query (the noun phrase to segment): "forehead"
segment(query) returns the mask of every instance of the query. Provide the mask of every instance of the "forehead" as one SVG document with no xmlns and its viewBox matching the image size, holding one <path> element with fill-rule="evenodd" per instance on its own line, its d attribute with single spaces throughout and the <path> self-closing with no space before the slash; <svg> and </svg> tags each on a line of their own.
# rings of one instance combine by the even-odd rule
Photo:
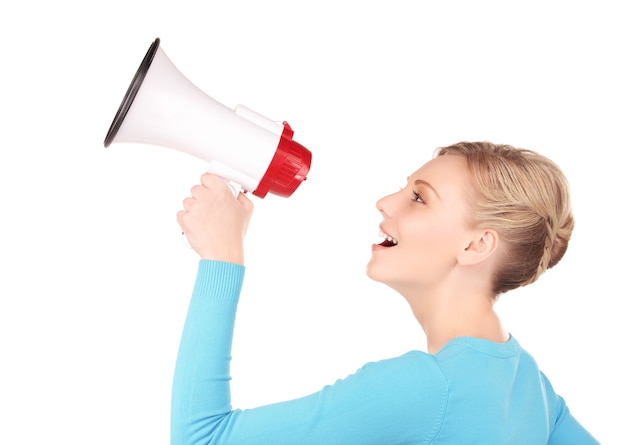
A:
<svg viewBox="0 0 626 445">
<path fill-rule="evenodd" d="M 414 181 L 418 179 L 424 180 L 430 182 L 435 188 L 438 184 L 441 187 L 448 183 L 457 183 L 469 186 L 470 174 L 466 159 L 462 156 L 458 155 L 444 155 L 432 159 L 426 163 L 411 175 L 410 181 Z"/>
<path fill-rule="evenodd" d="M 431 204 L 440 203 L 444 205 L 450 205 L 459 209 L 471 210 L 475 190 L 473 186 L 469 169 L 466 159 L 462 156 L 458 155 L 444 155 L 430 160 L 410 176 L 408 180 L 409 187 L 417 181 L 424 181 L 429 184 L 435 192 L 436 200 L 430 200 Z M 423 192 L 428 194 L 428 186 Z"/>
</svg>

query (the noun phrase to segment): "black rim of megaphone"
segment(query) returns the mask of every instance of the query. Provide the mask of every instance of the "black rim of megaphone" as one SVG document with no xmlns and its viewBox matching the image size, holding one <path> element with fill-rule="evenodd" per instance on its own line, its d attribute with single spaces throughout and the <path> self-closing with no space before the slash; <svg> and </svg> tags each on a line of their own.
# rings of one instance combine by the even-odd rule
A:
<svg viewBox="0 0 626 445">
<path fill-rule="evenodd" d="M 112 143 L 124 120 L 138 92 L 149 69 L 160 43 L 160 38 L 156 38 L 150 47 L 133 78 L 121 103 L 105 138 L 104 145 L 106 148 Z"/>
</svg>

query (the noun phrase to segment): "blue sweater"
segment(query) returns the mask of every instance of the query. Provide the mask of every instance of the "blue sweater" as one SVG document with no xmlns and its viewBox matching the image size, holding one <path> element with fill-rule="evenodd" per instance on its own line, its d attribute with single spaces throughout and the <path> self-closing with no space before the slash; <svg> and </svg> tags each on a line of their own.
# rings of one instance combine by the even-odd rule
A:
<svg viewBox="0 0 626 445">
<path fill-rule="evenodd" d="M 297 399 L 246 410 L 233 410 L 230 403 L 230 378 L 229 369 L 235 315 L 244 275 L 244 267 L 229 263 L 201 260 L 179 349 L 172 392 L 171 445 L 211 444 L 298 445 L 380 445 L 403 444 L 585 445 L 598 443 L 572 416 L 562 398 L 556 394 L 547 378 L 541 373 L 532 357 L 512 337 L 506 344 L 469 337 L 457 338 L 449 342 L 436 354 L 412 351 L 398 357 L 367 364 L 353 374 L 310 395 Z"/>
</svg>

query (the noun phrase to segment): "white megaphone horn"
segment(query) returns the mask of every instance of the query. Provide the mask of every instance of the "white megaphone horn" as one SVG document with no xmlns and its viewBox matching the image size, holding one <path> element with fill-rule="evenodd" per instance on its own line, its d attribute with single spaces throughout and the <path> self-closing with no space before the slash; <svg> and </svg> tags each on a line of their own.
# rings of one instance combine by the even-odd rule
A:
<svg viewBox="0 0 626 445">
<path fill-rule="evenodd" d="M 309 171 L 312 155 L 310 151 L 292 139 L 293 131 L 287 122 L 275 122 L 245 107 L 239 105 L 233 110 L 212 99 L 193 84 L 177 69 L 160 47 L 160 39 L 156 38 L 147 52 L 122 101 L 105 138 L 104 146 L 108 147 L 112 143 L 136 143 L 156 145 L 175 149 L 189 154 L 208 162 L 208 171 L 218 175 L 228 182 L 254 195 L 263 198 L 269 193 L 285 197 L 290 196 L 306 178 Z"/>
</svg>

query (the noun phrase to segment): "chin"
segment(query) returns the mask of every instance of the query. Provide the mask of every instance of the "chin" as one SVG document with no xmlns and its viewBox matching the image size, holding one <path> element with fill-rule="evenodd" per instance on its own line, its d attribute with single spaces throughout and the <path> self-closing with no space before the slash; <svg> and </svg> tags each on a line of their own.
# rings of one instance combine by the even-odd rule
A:
<svg viewBox="0 0 626 445">
<path fill-rule="evenodd" d="M 370 261 L 366 267 L 366 273 L 367 277 L 374 281 L 384 283 L 384 279 L 381 273 L 380 274 L 381 271 L 376 269 L 375 265 L 371 259 Z"/>
<path fill-rule="evenodd" d="M 373 261 L 371 259 L 366 268 L 366 274 L 371 280 L 382 284 L 400 293 L 400 289 L 404 288 L 407 283 L 398 273 L 398 269 L 390 268 L 388 264 L 382 265 L 381 263 L 377 264 Z"/>
</svg>

